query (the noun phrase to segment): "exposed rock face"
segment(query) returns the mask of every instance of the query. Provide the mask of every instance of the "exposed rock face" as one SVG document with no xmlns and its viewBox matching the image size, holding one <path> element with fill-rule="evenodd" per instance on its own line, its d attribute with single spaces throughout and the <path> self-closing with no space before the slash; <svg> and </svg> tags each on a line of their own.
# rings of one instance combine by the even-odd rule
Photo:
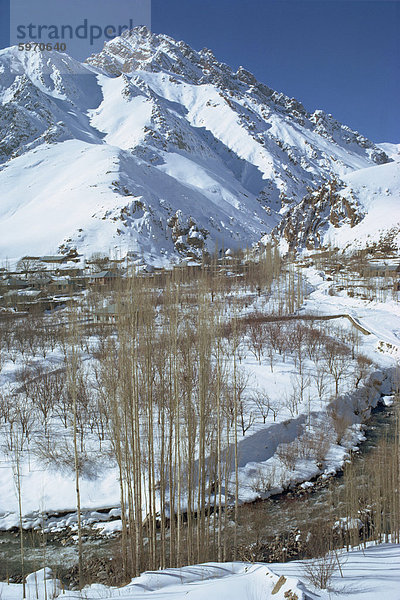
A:
<svg viewBox="0 0 400 600">
<path fill-rule="evenodd" d="M 290 251 L 302 248 L 314 249 L 323 247 L 323 236 L 331 223 L 336 229 L 347 223 L 352 228 L 360 222 L 365 215 L 354 197 L 352 201 L 340 195 L 339 190 L 345 185 L 335 178 L 323 184 L 317 189 L 308 193 L 299 204 L 288 213 L 273 233 L 278 238 L 282 236 L 288 244 Z"/>
</svg>

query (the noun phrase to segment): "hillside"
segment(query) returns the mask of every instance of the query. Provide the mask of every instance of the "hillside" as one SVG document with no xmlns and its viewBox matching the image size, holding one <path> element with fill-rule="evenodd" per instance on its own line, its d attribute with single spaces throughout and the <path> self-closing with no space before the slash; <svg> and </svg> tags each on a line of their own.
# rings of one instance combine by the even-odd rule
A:
<svg viewBox="0 0 400 600">
<path fill-rule="evenodd" d="M 275 239 L 291 249 L 307 248 L 312 249 L 327 245 L 346 250 L 354 250 L 368 247 L 372 252 L 379 251 L 384 253 L 395 252 L 400 248 L 400 159 L 394 156 L 394 162 L 383 165 L 358 170 L 345 176 L 341 180 L 333 179 L 307 194 L 301 202 L 285 215 L 273 232 Z"/>
<path fill-rule="evenodd" d="M 76 248 L 86 254 L 99 251 L 134 255 L 139 260 L 162 264 L 188 255 L 199 256 L 205 249 L 212 252 L 216 246 L 243 247 L 257 242 L 261 236 L 272 231 L 308 193 L 333 177 L 343 180 L 355 171 L 386 163 L 390 160 L 384 150 L 321 111 L 307 112 L 301 103 L 267 87 L 241 66 L 236 72 L 218 61 L 210 50 L 197 51 L 165 35 L 153 35 L 145 28 L 137 28 L 105 44 L 104 50 L 81 64 L 64 54 L 53 52 L 21 52 L 15 47 L 0 51 L 0 186 L 3 192 L 0 204 L 0 258 L 16 258 L 25 253 L 34 254 Z"/>
</svg>

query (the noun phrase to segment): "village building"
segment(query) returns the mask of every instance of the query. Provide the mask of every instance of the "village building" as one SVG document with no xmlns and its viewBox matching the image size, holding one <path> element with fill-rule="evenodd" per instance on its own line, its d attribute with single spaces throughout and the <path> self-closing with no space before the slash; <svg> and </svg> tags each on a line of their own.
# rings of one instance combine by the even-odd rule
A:
<svg viewBox="0 0 400 600">
<path fill-rule="evenodd" d="M 94 318 L 94 323 L 116 323 L 118 316 L 118 308 L 116 303 L 112 303 L 107 306 L 99 308 L 95 313 Z"/>
<path fill-rule="evenodd" d="M 43 292 L 39 290 L 27 289 L 20 289 L 16 290 L 11 290 L 7 292 L 3 295 L 2 300 L 3 305 L 9 308 L 14 308 L 20 311 L 27 311 L 32 310 L 33 306 L 36 305 L 39 298 L 43 296 Z"/>
<path fill-rule="evenodd" d="M 120 279 L 120 275 L 114 272 L 110 271 L 101 271 L 90 276 L 89 281 L 90 285 L 105 286 L 109 286 L 115 284 L 118 279 Z"/>
</svg>

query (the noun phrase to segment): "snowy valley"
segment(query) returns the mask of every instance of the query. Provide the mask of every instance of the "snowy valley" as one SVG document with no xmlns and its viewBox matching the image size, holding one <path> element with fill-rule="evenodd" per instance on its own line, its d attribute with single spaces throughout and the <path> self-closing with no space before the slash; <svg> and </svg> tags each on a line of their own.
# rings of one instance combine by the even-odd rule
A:
<svg viewBox="0 0 400 600">
<path fill-rule="evenodd" d="M 62 53 L 21 51 L 16 47 L 0 50 L 0 454 L 0 596 L 3 600 L 65 598 L 225 598 L 231 600 L 284 600 L 400 598 L 399 422 L 400 298 L 400 144 L 376 144 L 319 109 L 309 113 L 299 101 L 268 88 L 243 67 L 234 71 L 207 50 L 195 51 L 185 43 L 138 27 L 105 44 L 103 50 L 81 63 Z"/>
</svg>

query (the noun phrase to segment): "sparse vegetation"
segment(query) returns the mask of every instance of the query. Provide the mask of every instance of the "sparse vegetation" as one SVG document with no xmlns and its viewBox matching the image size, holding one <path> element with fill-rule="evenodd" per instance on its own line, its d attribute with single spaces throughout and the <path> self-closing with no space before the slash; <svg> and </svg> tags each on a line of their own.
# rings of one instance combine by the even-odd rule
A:
<svg viewBox="0 0 400 600">
<path fill-rule="evenodd" d="M 276 439 L 266 453 L 278 460 L 255 473 L 250 488 L 261 496 L 282 488 L 301 461 L 309 461 L 317 472 L 323 468 L 331 444 L 345 444 L 347 431 L 369 405 L 362 398 L 356 406 L 357 415 L 342 407 L 340 395 L 345 389 L 365 390 L 373 399 L 379 385 L 369 379 L 373 363 L 359 352 L 361 333 L 349 322 L 343 327 L 324 317 L 297 313 L 304 301 L 305 283 L 301 268 L 290 258 L 284 262 L 273 248 L 267 247 L 261 259 L 211 257 L 201 266 L 141 275 L 133 273 L 111 285 L 95 286 L 58 313 L 15 315 L 6 312 L 0 317 L 2 365 L 14 365 L 15 382 L 2 388 L 0 398 L 1 429 L 4 449 L 20 463 L 26 455 L 52 468 L 76 474 L 78 533 L 81 540 L 79 479 L 96 476 L 107 463 L 117 465 L 120 486 L 121 526 L 119 555 L 126 580 L 144 570 L 211 560 L 234 560 L 247 552 L 243 539 L 244 508 L 240 506 L 240 444 L 255 428 L 287 419 L 287 439 Z M 265 369 L 271 378 L 286 370 L 287 385 L 279 394 L 257 380 Z M 86 578 L 81 548 L 79 578 L 81 587 Z M 317 401 L 324 418 L 317 418 L 311 407 Z M 104 267 L 104 257 L 94 257 L 93 264 Z M 290 421 L 299 418 L 299 426 L 290 433 Z"/>
</svg>

